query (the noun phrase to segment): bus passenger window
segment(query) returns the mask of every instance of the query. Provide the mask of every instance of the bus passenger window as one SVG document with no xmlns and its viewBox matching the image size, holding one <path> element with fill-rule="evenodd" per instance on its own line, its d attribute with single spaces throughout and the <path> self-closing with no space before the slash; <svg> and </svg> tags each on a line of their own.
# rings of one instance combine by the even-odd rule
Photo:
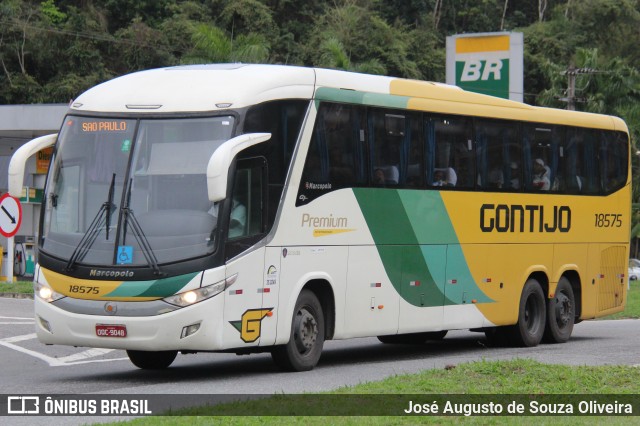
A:
<svg viewBox="0 0 640 426">
<path fill-rule="evenodd" d="M 329 192 L 343 188 L 362 186 L 367 182 L 365 154 L 365 111 L 363 107 L 341 104 L 323 103 L 320 107 L 310 143 L 300 184 L 296 205 L 305 204 Z"/>
<path fill-rule="evenodd" d="M 560 181 L 562 180 L 562 163 L 561 152 L 562 154 L 561 144 L 564 137 L 564 130 L 561 126 L 538 125 L 525 125 L 523 131 L 523 143 L 525 151 L 525 189 L 529 191 L 555 191 L 559 190 Z"/>
<path fill-rule="evenodd" d="M 478 120 L 476 124 L 477 176 L 477 186 L 482 189 L 511 191 L 520 189 L 521 179 L 520 175 L 521 149 L 517 137 L 518 124 L 514 122 L 487 120 Z"/>
<path fill-rule="evenodd" d="M 428 167 L 427 174 L 430 178 L 429 186 L 438 186 L 468 188 L 473 188 L 475 171 L 475 152 L 471 135 L 471 121 L 465 118 L 453 117 L 435 117 L 430 119 L 425 123 L 427 136 L 427 152 L 432 154 L 433 158 L 427 158 Z M 443 184 L 439 184 L 435 179 L 438 171 L 442 172 L 444 179 Z"/>
<path fill-rule="evenodd" d="M 626 183 L 627 175 L 628 154 L 627 145 L 624 134 L 605 131 L 600 131 L 600 151 L 601 159 L 600 163 L 602 180 L 602 186 L 605 193 L 610 193 L 622 187 Z"/>
</svg>

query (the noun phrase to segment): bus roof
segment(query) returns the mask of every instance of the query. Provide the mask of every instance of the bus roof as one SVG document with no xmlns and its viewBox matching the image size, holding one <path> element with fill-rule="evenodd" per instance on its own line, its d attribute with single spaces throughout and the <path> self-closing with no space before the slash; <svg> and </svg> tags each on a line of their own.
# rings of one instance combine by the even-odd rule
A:
<svg viewBox="0 0 640 426">
<path fill-rule="evenodd" d="M 518 102 L 465 91 L 457 87 L 445 84 L 325 69 L 278 65 L 232 64 L 208 64 L 179 66 L 135 72 L 106 82 L 92 88 L 80 95 L 72 104 L 72 110 L 79 111 L 111 113 L 127 112 L 146 113 L 176 113 L 217 111 L 229 108 L 241 108 L 275 99 L 312 99 L 337 101 L 481 117 L 550 123 L 627 131 L 626 124 L 617 117 L 537 107 Z"/>
</svg>

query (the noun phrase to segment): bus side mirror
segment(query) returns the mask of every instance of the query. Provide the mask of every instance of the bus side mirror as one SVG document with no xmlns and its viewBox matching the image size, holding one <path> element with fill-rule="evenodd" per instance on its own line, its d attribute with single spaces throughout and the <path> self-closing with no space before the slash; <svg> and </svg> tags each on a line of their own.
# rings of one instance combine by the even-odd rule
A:
<svg viewBox="0 0 640 426">
<path fill-rule="evenodd" d="M 8 169 L 8 184 L 9 194 L 14 197 L 20 197 L 22 194 L 25 167 L 28 159 L 39 151 L 43 149 L 54 145 L 57 139 L 58 134 L 50 134 L 32 140 L 23 145 L 15 152 L 11 158 Z"/>
<path fill-rule="evenodd" d="M 271 133 L 253 133 L 240 135 L 227 141 L 214 151 L 207 165 L 207 188 L 209 201 L 213 202 L 217 202 L 226 198 L 227 190 L 227 181 L 229 168 L 233 159 L 239 152 L 256 144 L 269 140 L 271 137 Z"/>
</svg>

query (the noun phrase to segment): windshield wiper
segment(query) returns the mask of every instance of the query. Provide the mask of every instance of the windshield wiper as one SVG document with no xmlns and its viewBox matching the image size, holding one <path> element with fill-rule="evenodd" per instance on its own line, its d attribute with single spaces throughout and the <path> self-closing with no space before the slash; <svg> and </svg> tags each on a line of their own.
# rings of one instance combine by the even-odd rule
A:
<svg viewBox="0 0 640 426">
<path fill-rule="evenodd" d="M 129 179 L 127 187 L 127 192 L 126 203 L 121 210 L 124 216 L 123 227 L 123 245 L 125 244 L 128 225 L 131 224 L 132 232 L 140 248 L 147 263 L 153 270 L 155 275 L 164 275 L 158 265 L 157 259 L 149 242 L 134 214 L 133 210 L 130 207 L 130 203 L 132 179 Z"/>
<path fill-rule="evenodd" d="M 116 206 L 113 203 L 116 174 L 114 172 L 109 189 L 107 200 L 102 204 L 99 210 L 71 255 L 68 261 L 65 269 L 67 272 L 72 270 L 76 263 L 82 260 L 86 255 L 100 233 L 101 228 L 103 224 L 106 225 L 106 238 L 108 241 L 109 235 L 110 217 Z"/>
</svg>

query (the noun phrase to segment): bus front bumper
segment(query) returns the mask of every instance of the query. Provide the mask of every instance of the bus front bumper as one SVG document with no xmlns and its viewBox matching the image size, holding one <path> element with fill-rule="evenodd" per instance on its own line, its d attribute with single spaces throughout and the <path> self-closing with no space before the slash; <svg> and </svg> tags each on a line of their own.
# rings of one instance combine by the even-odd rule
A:
<svg viewBox="0 0 640 426">
<path fill-rule="evenodd" d="M 69 312 L 35 296 L 35 318 L 37 336 L 41 343 L 100 348 L 153 351 L 173 350 L 212 351 L 224 349 L 222 335 L 224 298 L 222 293 L 215 297 L 190 306 L 159 315 L 147 316 L 92 315 Z"/>
</svg>

